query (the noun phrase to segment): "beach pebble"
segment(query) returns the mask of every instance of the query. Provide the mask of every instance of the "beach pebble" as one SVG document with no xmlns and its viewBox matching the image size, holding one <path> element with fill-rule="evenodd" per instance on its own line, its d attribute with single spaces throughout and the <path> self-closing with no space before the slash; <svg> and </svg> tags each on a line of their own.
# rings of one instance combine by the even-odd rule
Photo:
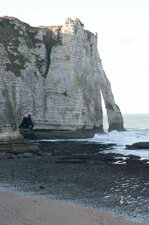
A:
<svg viewBox="0 0 149 225">
<path fill-rule="evenodd" d="M 51 153 L 39 151 L 38 154 L 41 156 L 51 156 L 53 154 Z"/>
<path fill-rule="evenodd" d="M 26 158 L 32 158 L 33 156 L 33 154 L 29 152 L 25 152 L 27 153 L 23 153 L 23 157 Z"/>
<path fill-rule="evenodd" d="M 0 152 L 0 161 L 2 159 L 6 159 L 7 158 L 6 153 L 7 152 Z"/>
<path fill-rule="evenodd" d="M 140 156 L 129 154 L 131 155 L 128 155 L 130 160 L 140 160 L 142 158 Z"/>
<path fill-rule="evenodd" d="M 25 156 L 23 155 L 25 154 L 21 153 L 16 156 L 19 158 L 23 158 Z"/>
<path fill-rule="evenodd" d="M 39 189 L 40 188 L 41 189 L 45 189 L 45 186 L 44 185 L 40 185 Z"/>
<path fill-rule="evenodd" d="M 15 159 L 16 157 L 16 155 L 9 153 L 7 156 L 8 159 Z"/>
</svg>

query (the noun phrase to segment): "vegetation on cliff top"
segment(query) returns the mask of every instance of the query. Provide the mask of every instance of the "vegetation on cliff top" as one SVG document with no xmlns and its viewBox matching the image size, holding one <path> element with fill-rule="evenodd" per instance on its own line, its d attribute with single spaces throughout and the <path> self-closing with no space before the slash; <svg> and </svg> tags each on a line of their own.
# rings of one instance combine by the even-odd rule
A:
<svg viewBox="0 0 149 225">
<path fill-rule="evenodd" d="M 32 28 L 27 24 L 23 23 L 17 19 L 16 19 L 12 17 L 6 17 L 4 18 L 0 18 L 0 43 L 2 44 L 6 51 L 9 60 L 10 61 L 6 63 L 6 67 L 7 71 L 11 71 L 13 73 L 18 77 L 21 76 L 21 70 L 25 69 L 25 64 L 30 60 L 24 56 L 19 50 L 19 45 L 21 45 L 22 38 L 28 48 L 34 48 L 37 43 L 41 43 L 41 40 L 34 38 L 37 33 L 38 29 L 36 28 Z M 21 24 L 19 26 L 18 23 L 22 23 L 25 27 L 26 32 L 23 31 Z M 40 69 L 40 65 L 37 61 L 37 68 L 39 65 L 39 71 Z"/>
<path fill-rule="evenodd" d="M 7 71 L 10 71 L 18 77 L 21 76 L 21 70 L 25 70 L 25 65 L 30 62 L 19 49 L 20 48 L 21 49 L 22 44 L 30 49 L 34 49 L 36 47 L 40 47 L 41 44 L 45 44 L 47 55 L 47 59 L 43 59 L 38 55 L 34 54 L 35 60 L 35 64 L 41 76 L 46 77 L 47 74 L 49 70 L 50 64 L 50 60 L 51 50 L 53 46 L 57 46 L 62 45 L 62 41 L 60 39 L 60 34 L 61 26 L 54 27 L 40 27 L 38 28 L 32 27 L 31 28 L 29 24 L 24 23 L 17 19 L 13 17 L 5 17 L 1 18 L 0 16 L 0 43 L 2 44 L 6 51 L 9 61 L 5 64 L 6 66 Z M 40 29 L 44 29 L 45 31 L 45 35 L 43 31 L 43 40 L 36 38 L 37 33 Z M 54 39 L 53 36 L 53 32 L 57 33 L 56 37 Z"/>
</svg>

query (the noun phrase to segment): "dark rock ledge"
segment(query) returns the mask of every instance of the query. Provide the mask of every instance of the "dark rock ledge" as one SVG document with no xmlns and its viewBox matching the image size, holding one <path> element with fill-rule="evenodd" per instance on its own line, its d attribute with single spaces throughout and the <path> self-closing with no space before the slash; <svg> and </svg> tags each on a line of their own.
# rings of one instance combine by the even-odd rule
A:
<svg viewBox="0 0 149 225">
<path fill-rule="evenodd" d="M 103 150 L 108 150 L 112 149 L 115 144 L 108 144 L 89 142 L 83 141 L 85 142 L 77 141 L 69 141 L 49 142 L 42 141 L 38 142 L 30 142 L 24 143 L 26 142 L 14 143 L 0 143 L 0 160 L 11 159 L 32 158 L 41 157 L 51 161 L 55 163 L 63 164 L 64 163 L 70 164 L 79 163 L 100 164 L 105 163 L 109 165 L 127 165 L 140 164 L 149 165 L 147 160 L 140 160 L 140 157 L 133 155 L 129 155 L 124 157 L 124 155 L 117 153 L 104 153 Z"/>
<path fill-rule="evenodd" d="M 126 145 L 126 148 L 129 149 L 149 149 L 149 142 L 137 142 L 131 145 Z"/>
<path fill-rule="evenodd" d="M 61 130 L 43 129 L 21 129 L 19 130 L 21 135 L 25 138 L 24 139 L 38 140 L 43 139 L 71 139 L 92 138 L 95 134 L 96 133 L 104 133 L 103 128 L 102 126 L 94 129 L 89 130 L 81 129 L 80 129 L 72 131 L 73 130 Z"/>
<path fill-rule="evenodd" d="M 110 144 L 92 143 L 87 142 L 65 141 L 61 141 L 59 142 L 38 142 L 34 143 L 30 142 L 24 143 L 25 142 L 15 143 L 1 143 L 0 146 L 0 159 L 6 159 L 27 158 L 31 158 L 35 156 L 43 156 L 47 157 L 48 156 L 52 156 L 52 158 L 56 160 L 60 157 L 69 156 L 75 160 L 80 160 L 81 163 L 82 158 L 83 156 L 83 160 L 89 158 L 95 158 L 99 153 L 99 151 L 112 148 L 114 144 Z M 78 159 L 75 158 L 77 157 Z"/>
</svg>

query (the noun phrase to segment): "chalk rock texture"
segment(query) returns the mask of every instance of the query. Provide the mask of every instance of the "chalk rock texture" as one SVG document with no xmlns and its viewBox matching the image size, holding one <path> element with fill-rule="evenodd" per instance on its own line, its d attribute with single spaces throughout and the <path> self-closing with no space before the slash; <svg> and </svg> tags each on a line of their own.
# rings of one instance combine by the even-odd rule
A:
<svg viewBox="0 0 149 225">
<path fill-rule="evenodd" d="M 0 19 L 0 133 L 13 133 L 18 131 L 19 125 L 26 114 L 31 114 L 35 129 L 62 130 L 72 131 L 77 130 L 90 130 L 94 129 L 101 132 L 103 131 L 103 117 L 101 101 L 101 91 L 103 95 L 107 111 L 109 123 L 109 130 L 123 130 L 123 120 L 119 109 L 114 100 L 110 84 L 105 75 L 101 62 L 97 47 L 97 34 L 94 34 L 84 29 L 84 25 L 77 19 L 73 20 L 69 18 L 65 20 L 64 26 L 33 27 L 13 17 L 4 17 Z"/>
<path fill-rule="evenodd" d="M 121 112 L 119 108 L 115 103 L 114 97 L 112 92 L 111 85 L 104 71 L 101 74 L 101 90 L 105 104 L 108 119 L 109 127 L 108 131 L 116 130 L 119 131 L 124 131 L 125 129 L 123 125 L 123 118 Z"/>
</svg>

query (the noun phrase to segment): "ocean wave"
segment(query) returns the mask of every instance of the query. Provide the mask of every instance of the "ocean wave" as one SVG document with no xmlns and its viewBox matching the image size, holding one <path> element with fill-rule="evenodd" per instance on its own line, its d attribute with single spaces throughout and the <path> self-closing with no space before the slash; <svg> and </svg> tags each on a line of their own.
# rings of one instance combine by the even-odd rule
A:
<svg viewBox="0 0 149 225">
<path fill-rule="evenodd" d="M 144 159 L 149 159 L 149 149 L 128 150 L 126 149 L 126 145 L 130 145 L 136 142 L 145 142 L 149 141 L 149 130 L 147 129 L 143 129 L 139 130 L 130 130 L 122 132 L 113 131 L 109 133 L 102 134 L 95 134 L 94 138 L 92 138 L 92 141 L 96 142 L 109 143 L 113 143 L 117 145 L 110 150 L 106 150 L 103 152 L 107 153 L 111 152 L 112 153 L 119 153 L 124 155 L 128 155 L 131 154 L 139 156 Z"/>
</svg>

